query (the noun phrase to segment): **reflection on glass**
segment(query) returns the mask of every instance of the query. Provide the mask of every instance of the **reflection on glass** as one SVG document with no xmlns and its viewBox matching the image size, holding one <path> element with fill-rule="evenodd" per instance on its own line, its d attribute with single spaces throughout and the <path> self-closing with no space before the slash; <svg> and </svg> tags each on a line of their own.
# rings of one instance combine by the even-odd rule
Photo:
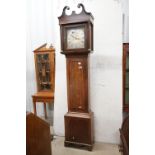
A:
<svg viewBox="0 0 155 155">
<path fill-rule="evenodd" d="M 129 70 L 129 55 L 127 55 L 126 60 L 126 69 Z"/>
<path fill-rule="evenodd" d="M 125 104 L 129 104 L 129 89 L 126 89 L 125 92 Z"/>
<path fill-rule="evenodd" d="M 38 72 L 37 70 L 38 74 L 39 86 L 40 90 L 46 90 L 51 89 L 50 78 L 50 69 L 49 58 L 49 54 L 37 54 L 37 64 Z"/>
<path fill-rule="evenodd" d="M 129 87 L 129 72 L 127 70 L 126 72 L 125 85 L 127 87 Z"/>
</svg>

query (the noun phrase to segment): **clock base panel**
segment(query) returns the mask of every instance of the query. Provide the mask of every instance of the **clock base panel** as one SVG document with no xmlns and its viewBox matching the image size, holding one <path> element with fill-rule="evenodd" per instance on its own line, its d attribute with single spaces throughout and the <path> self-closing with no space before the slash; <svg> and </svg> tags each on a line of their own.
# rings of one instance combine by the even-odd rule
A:
<svg viewBox="0 0 155 155">
<path fill-rule="evenodd" d="M 69 112 L 64 116 L 65 118 L 65 146 L 77 146 L 81 148 L 81 147 L 85 147 L 89 150 L 91 151 L 92 150 L 93 142 L 93 114 L 92 112 L 88 113 L 83 113 Z"/>
</svg>

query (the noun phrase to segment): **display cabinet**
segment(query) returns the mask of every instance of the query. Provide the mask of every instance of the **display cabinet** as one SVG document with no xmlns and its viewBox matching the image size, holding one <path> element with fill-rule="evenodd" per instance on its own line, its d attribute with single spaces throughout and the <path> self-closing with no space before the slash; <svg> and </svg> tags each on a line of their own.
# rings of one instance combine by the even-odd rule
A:
<svg viewBox="0 0 155 155">
<path fill-rule="evenodd" d="M 52 46 L 48 48 L 46 43 L 35 50 L 34 51 L 35 69 L 36 73 L 37 91 L 38 92 L 33 95 L 32 96 L 34 109 L 34 113 L 37 114 L 36 107 L 36 103 L 39 102 L 43 102 L 44 104 L 44 108 L 45 118 L 47 118 L 46 107 L 46 103 L 50 103 L 55 100 L 54 99 L 55 80 L 55 50 Z"/>
<path fill-rule="evenodd" d="M 35 65 L 36 71 L 37 87 L 38 92 L 51 91 L 55 91 L 53 90 L 54 88 L 54 75 L 53 77 L 54 71 L 54 65 L 53 67 L 54 62 L 52 61 L 56 61 L 52 58 L 55 57 L 54 49 L 52 48 L 46 48 L 46 45 L 42 45 L 44 46 L 39 47 L 39 49 L 37 49 L 34 51 Z"/>
</svg>

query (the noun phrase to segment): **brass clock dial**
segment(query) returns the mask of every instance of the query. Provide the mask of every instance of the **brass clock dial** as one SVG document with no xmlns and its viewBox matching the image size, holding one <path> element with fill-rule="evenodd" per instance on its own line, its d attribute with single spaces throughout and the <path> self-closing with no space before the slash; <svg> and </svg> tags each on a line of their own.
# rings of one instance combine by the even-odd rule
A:
<svg viewBox="0 0 155 155">
<path fill-rule="evenodd" d="M 78 27 L 80 28 L 71 28 L 67 30 L 67 49 L 76 49 L 85 48 L 85 35 L 84 28 L 82 27 Z"/>
</svg>

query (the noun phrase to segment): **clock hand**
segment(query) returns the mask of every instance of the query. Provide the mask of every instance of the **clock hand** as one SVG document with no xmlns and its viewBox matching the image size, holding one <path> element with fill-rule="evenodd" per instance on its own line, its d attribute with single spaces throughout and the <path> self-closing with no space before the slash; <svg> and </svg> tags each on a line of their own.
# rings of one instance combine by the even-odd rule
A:
<svg viewBox="0 0 155 155">
<path fill-rule="evenodd" d="M 71 35 L 74 39 L 79 40 L 79 38 L 73 35 Z"/>
</svg>

